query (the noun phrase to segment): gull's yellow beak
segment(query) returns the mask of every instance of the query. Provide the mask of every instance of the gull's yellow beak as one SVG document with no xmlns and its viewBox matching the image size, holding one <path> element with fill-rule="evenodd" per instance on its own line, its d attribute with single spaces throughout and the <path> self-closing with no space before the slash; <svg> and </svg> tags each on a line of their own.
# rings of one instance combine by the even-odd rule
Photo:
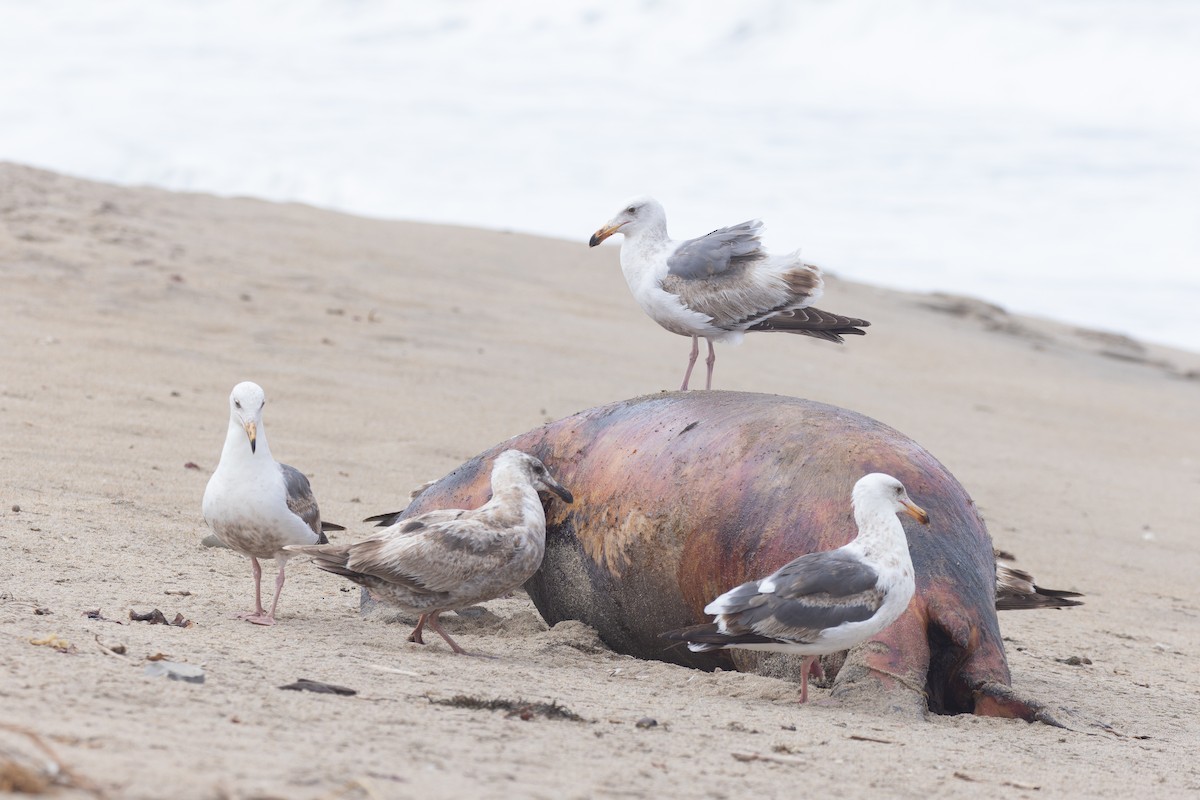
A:
<svg viewBox="0 0 1200 800">
<path fill-rule="evenodd" d="M 256 424 L 252 420 L 247 422 L 243 422 L 243 427 L 248 437 L 253 454 L 256 450 Z"/>
<path fill-rule="evenodd" d="M 900 502 L 904 505 L 906 513 L 922 524 L 928 524 L 930 520 L 928 513 L 924 510 L 909 500 L 903 500 Z"/>
<path fill-rule="evenodd" d="M 623 222 L 616 225 L 608 225 L 595 232 L 591 237 L 589 243 L 589 247 L 595 247 L 615 233 L 626 223 Z"/>
</svg>

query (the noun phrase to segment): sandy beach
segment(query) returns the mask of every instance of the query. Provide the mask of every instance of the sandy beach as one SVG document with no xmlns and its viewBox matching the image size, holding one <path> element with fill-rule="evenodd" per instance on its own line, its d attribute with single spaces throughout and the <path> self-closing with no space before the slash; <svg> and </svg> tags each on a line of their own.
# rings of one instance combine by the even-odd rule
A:
<svg viewBox="0 0 1200 800">
<path fill-rule="evenodd" d="M 796 705 L 796 685 L 760 675 L 701 672 L 615 654 L 580 622 L 547 627 L 524 594 L 488 603 L 484 614 L 444 619 L 455 640 L 494 659 L 457 658 L 434 636 L 425 647 L 406 642 L 408 627 L 359 614 L 357 588 L 298 559 L 291 563 L 274 629 L 229 619 L 253 600 L 248 560 L 225 549 L 204 547 L 200 499 L 222 448 L 230 388 L 244 379 L 263 385 L 273 454 L 309 475 L 324 518 L 347 526 L 335 542 L 366 535 L 362 517 L 402 507 L 411 489 L 509 437 L 589 407 L 678 386 L 690 343 L 657 327 L 630 298 L 612 247 L 589 250 L 585 242 L 609 208 L 581 222 L 578 241 L 353 217 L 309 207 L 99 184 L 0 163 L 0 743 L 0 764 L 43 764 L 29 730 L 75 775 L 55 790 L 63 797 L 198 798 L 552 798 L 767 797 L 835 793 L 843 797 L 1172 798 L 1199 791 L 1200 605 L 1194 582 L 1200 563 L 1200 355 L 1012 314 L 971 298 L 889 291 L 843 279 L 832 263 L 822 308 L 871 320 L 869 335 L 840 347 L 792 336 L 750 335 L 742 346 L 718 348 L 715 387 L 805 397 L 866 413 L 911 436 L 949 467 L 981 507 L 994 540 L 1045 586 L 1085 593 L 1086 606 L 1063 610 L 1000 614 L 1014 688 L 1047 704 L 1070 728 L 964 715 L 913 720 L 818 704 Z M 562 705 L 576 720 L 465 707 L 456 697 Z M 203 685 L 144 675 L 158 655 L 203 667 Z M 279 690 L 301 677 L 355 688 L 354 697 Z M 129 613 L 157 610 L 195 623 L 187 627 L 130 622 Z"/>
</svg>

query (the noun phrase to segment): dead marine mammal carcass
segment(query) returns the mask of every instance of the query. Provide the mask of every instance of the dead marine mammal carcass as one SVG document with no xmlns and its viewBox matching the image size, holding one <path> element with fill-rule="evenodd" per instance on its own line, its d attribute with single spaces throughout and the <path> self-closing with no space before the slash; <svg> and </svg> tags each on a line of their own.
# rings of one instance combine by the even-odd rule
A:
<svg viewBox="0 0 1200 800">
<path fill-rule="evenodd" d="M 542 567 L 525 585 L 538 610 L 550 624 L 573 618 L 588 623 L 614 651 L 708 669 L 735 666 L 728 652 L 693 653 L 662 641 L 662 632 L 710 620 L 701 611 L 709 600 L 743 581 L 766 575 L 800 554 L 836 548 L 856 535 L 848 497 L 856 480 L 872 471 L 897 477 L 932 519 L 928 527 L 905 523 L 916 575 L 916 593 L 907 611 L 895 624 L 854 650 L 836 675 L 833 696 L 879 695 L 941 713 L 972 713 L 1054 721 L 1039 703 L 1021 698 L 1012 690 L 995 608 L 996 564 L 991 538 L 970 496 L 948 470 L 916 442 L 878 421 L 845 409 L 796 398 L 752 393 L 713 391 L 651 395 L 593 408 L 514 437 L 469 461 L 429 487 L 390 522 L 440 507 L 470 507 L 488 499 L 487 468 L 496 453 L 512 447 L 536 455 L 575 493 L 574 505 L 548 504 L 546 553 Z"/>
</svg>

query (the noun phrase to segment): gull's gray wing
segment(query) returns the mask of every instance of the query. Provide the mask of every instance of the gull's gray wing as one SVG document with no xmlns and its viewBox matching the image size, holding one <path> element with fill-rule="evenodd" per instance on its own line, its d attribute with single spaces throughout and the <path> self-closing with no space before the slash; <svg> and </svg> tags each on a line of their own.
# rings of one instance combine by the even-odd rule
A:
<svg viewBox="0 0 1200 800">
<path fill-rule="evenodd" d="M 762 224 L 760 220 L 752 220 L 733 226 L 719 229 L 704 236 L 682 242 L 672 255 L 667 258 L 668 274 L 687 280 L 709 278 L 727 271 L 730 267 L 743 265 L 764 259 L 768 256 L 761 248 L 760 235 Z"/>
<path fill-rule="evenodd" d="M 826 595 L 833 598 L 843 598 L 859 594 L 873 588 L 880 578 L 874 568 L 852 555 L 836 550 L 804 555 L 788 563 L 760 583 L 768 583 L 771 588 L 771 593 L 783 598 L 796 599 L 814 595 Z"/>
<path fill-rule="evenodd" d="M 871 617 L 882 604 L 885 595 L 876 588 L 878 574 L 872 567 L 854 558 L 836 551 L 808 554 L 791 562 L 766 579 L 741 586 L 730 592 L 721 614 L 730 633 L 796 642 L 811 641 L 822 631 L 849 622 L 862 621 Z"/>
<path fill-rule="evenodd" d="M 317 544 L 327 544 L 328 540 L 322 530 L 319 510 L 309 482 L 305 475 L 293 467 L 281 463 L 279 466 L 285 482 L 288 508 L 309 526 L 317 537 Z"/>
<path fill-rule="evenodd" d="M 767 261 L 768 255 L 761 247 L 760 234 L 761 222 L 753 220 L 681 243 L 667 259 L 668 271 L 661 281 L 661 289 L 677 297 L 686 308 L 708 316 L 714 326 L 727 330 L 744 330 L 784 311 L 805 306 L 821 294 L 823 283 L 819 268 L 802 262 L 797 256 L 790 265 L 765 270 L 754 268 Z"/>
</svg>

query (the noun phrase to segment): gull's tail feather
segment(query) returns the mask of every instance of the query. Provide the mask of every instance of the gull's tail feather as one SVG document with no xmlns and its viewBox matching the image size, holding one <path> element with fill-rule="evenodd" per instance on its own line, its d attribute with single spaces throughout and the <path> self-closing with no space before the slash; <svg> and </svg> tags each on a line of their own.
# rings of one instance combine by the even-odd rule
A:
<svg viewBox="0 0 1200 800">
<path fill-rule="evenodd" d="M 758 644 L 769 643 L 776 640 L 753 633 L 732 633 L 722 632 L 716 623 L 708 623 L 660 633 L 660 637 L 668 640 L 686 642 L 689 649 L 693 652 L 707 652 L 738 644 Z"/>
<path fill-rule="evenodd" d="M 1033 578 L 1029 573 L 1004 564 L 997 563 L 997 580 L 995 605 L 997 610 L 1023 610 L 1049 608 L 1061 608 L 1082 605 L 1082 601 L 1070 598 L 1083 597 L 1081 593 L 1062 590 L 1045 589 L 1036 585 Z"/>
<path fill-rule="evenodd" d="M 322 520 L 320 524 L 320 531 L 318 535 L 317 545 L 322 545 L 329 544 L 329 540 L 326 535 L 327 532 L 345 531 L 345 527 L 340 525 Z"/>
<path fill-rule="evenodd" d="M 389 512 L 368 517 L 363 520 L 365 522 L 374 522 L 376 527 L 389 527 L 397 522 L 400 516 L 404 512 L 398 511 L 396 512 Z"/>
<path fill-rule="evenodd" d="M 810 307 L 806 307 L 778 313 L 749 327 L 747 331 L 776 331 L 806 335 L 838 343 L 843 342 L 843 335 L 865 335 L 863 328 L 871 326 L 868 321 L 835 314 Z"/>
</svg>

